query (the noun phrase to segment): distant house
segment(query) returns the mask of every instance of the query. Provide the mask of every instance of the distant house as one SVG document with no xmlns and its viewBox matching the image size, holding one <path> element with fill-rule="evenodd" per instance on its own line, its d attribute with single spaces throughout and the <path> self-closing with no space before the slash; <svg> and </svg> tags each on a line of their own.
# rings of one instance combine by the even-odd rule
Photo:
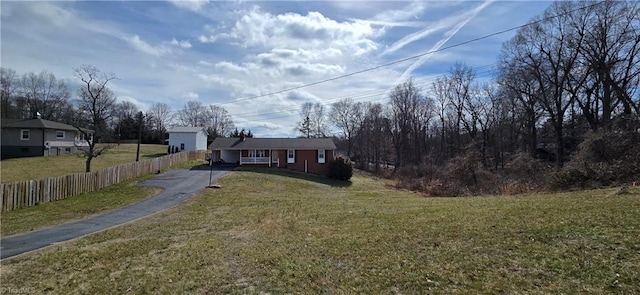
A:
<svg viewBox="0 0 640 295">
<path fill-rule="evenodd" d="M 210 144 L 209 148 L 212 152 L 212 160 L 228 163 L 236 163 L 240 165 L 259 165 L 271 167 L 287 168 L 298 171 L 324 175 L 328 174 L 329 168 L 329 163 L 333 160 L 336 147 L 331 138 L 242 138 L 217 138 Z"/>
<path fill-rule="evenodd" d="M 173 127 L 167 131 L 169 134 L 169 146 L 177 147 L 179 151 L 186 151 L 207 150 L 207 135 L 205 127 Z"/>
<path fill-rule="evenodd" d="M 88 143 L 81 133 L 76 127 L 70 125 L 38 118 L 32 119 L 1 119 L 1 159 L 25 157 L 52 156 L 75 153 L 79 151 L 78 147 L 87 147 Z M 91 133 L 91 130 L 82 129 Z"/>
</svg>

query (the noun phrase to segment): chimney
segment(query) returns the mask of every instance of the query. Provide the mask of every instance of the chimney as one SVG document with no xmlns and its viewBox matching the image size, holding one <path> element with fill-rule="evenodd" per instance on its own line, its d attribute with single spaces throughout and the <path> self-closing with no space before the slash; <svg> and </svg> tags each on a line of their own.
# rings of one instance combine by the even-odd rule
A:
<svg viewBox="0 0 640 295">
<path fill-rule="evenodd" d="M 243 129 L 240 134 L 240 137 L 241 141 L 245 141 L 246 135 L 244 129 Z"/>
</svg>

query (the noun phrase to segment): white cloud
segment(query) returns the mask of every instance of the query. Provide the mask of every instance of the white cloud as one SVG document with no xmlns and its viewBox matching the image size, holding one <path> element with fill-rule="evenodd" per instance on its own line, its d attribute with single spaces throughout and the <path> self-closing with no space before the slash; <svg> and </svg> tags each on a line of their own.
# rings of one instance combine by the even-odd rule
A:
<svg viewBox="0 0 640 295">
<path fill-rule="evenodd" d="M 157 57 L 159 57 L 163 55 L 171 52 L 171 50 L 162 45 L 157 46 L 153 46 L 149 44 L 143 40 L 136 34 L 135 35 L 127 36 L 121 38 L 128 43 L 134 48 L 143 53 Z"/>
<path fill-rule="evenodd" d="M 248 74 L 248 70 L 242 67 L 236 65 L 230 62 L 224 61 L 215 64 L 215 68 L 222 70 L 224 74 L 225 73 L 234 72 L 242 74 Z"/>
<path fill-rule="evenodd" d="M 426 7 L 429 3 L 421 1 L 415 1 L 408 4 L 408 5 L 400 9 L 386 10 L 378 14 L 372 18 L 374 22 L 379 22 L 394 26 L 414 26 L 412 25 L 420 22 L 407 22 L 407 20 L 416 18 L 423 14 L 426 9 Z"/>
<path fill-rule="evenodd" d="M 216 41 L 218 37 L 213 35 L 205 36 L 206 35 L 201 35 L 198 37 L 198 41 L 202 43 L 212 43 L 216 42 Z"/>
<path fill-rule="evenodd" d="M 198 64 L 201 65 L 211 67 L 209 66 L 214 66 L 214 64 L 210 62 L 202 60 L 198 61 Z"/>
<path fill-rule="evenodd" d="M 182 94 L 183 99 L 184 98 L 194 100 L 192 99 L 197 99 L 199 98 L 199 94 L 194 92 L 186 92 Z"/>
<path fill-rule="evenodd" d="M 141 101 L 133 97 L 129 96 L 119 96 L 118 95 L 117 100 L 119 103 L 125 101 L 127 101 L 136 105 L 139 111 L 143 111 L 149 109 L 149 104 L 141 102 Z"/>
<path fill-rule="evenodd" d="M 168 0 L 176 6 L 180 8 L 195 12 L 199 12 L 203 9 L 206 4 L 210 2 L 209 0 Z"/>
<path fill-rule="evenodd" d="M 203 28 L 205 32 L 204 33 L 199 35 L 198 40 L 199 42 L 204 43 L 214 43 L 218 40 L 222 38 L 228 38 L 230 34 L 226 33 L 218 33 L 216 27 L 215 29 L 212 25 L 206 24 Z"/>
<path fill-rule="evenodd" d="M 71 11 L 62 8 L 50 3 L 44 2 L 38 2 L 31 6 L 32 12 L 37 15 L 37 17 L 46 19 L 56 26 L 61 27 L 68 25 L 74 21 L 75 17 Z M 3 11 L 5 7 L 3 2 Z"/>
<path fill-rule="evenodd" d="M 176 46 L 187 49 L 192 47 L 191 43 L 187 40 L 183 40 L 179 41 L 174 38 L 173 38 L 171 42 L 170 40 L 170 44 Z"/>
<path fill-rule="evenodd" d="M 377 49 L 378 45 L 373 39 L 378 31 L 369 24 L 363 21 L 339 22 L 326 17 L 319 12 L 310 12 L 305 15 L 290 13 L 275 15 L 268 13 L 263 13 L 256 8 L 243 16 L 236 22 L 229 35 L 237 44 L 243 47 L 250 47 L 259 46 L 277 48 L 323 49 L 332 48 L 344 48 L 343 51 L 354 52 L 367 52 Z"/>
</svg>

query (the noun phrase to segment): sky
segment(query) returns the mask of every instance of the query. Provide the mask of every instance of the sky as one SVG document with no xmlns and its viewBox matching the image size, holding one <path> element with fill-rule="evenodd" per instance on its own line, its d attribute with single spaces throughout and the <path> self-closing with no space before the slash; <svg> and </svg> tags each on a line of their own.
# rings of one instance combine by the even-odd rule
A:
<svg viewBox="0 0 640 295">
<path fill-rule="evenodd" d="M 196 100 L 205 105 L 216 104 L 228 110 L 237 128 L 251 130 L 256 137 L 295 137 L 295 125 L 300 119 L 300 107 L 304 102 L 321 103 L 327 108 L 340 99 L 351 98 L 356 102 L 387 102 L 390 89 L 410 78 L 427 93 L 434 78 L 444 75 L 456 63 L 463 63 L 475 69 L 479 80 L 491 78 L 502 44 L 515 35 L 513 31 L 452 48 L 447 47 L 524 24 L 543 12 L 552 2 L 546 1 L 306 1 L 56 1 L 43 2 L 2 0 L 0 4 L 0 63 L 2 67 L 14 69 L 20 74 L 46 70 L 76 86 L 73 69 L 87 64 L 118 77 L 108 85 L 121 101 L 133 102 L 144 112 L 155 102 L 167 103 L 174 112 L 182 109 L 187 101 Z"/>
</svg>

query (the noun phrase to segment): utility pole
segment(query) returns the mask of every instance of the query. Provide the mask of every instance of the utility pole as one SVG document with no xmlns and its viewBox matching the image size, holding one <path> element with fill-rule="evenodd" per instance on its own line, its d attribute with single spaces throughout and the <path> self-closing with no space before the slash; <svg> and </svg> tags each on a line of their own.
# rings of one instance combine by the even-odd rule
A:
<svg viewBox="0 0 640 295">
<path fill-rule="evenodd" d="M 137 113 L 138 133 L 137 151 L 136 156 L 136 162 L 138 162 L 139 161 L 140 147 L 142 135 L 142 131 L 143 117 L 144 117 L 142 111 L 141 111 Z"/>
</svg>

